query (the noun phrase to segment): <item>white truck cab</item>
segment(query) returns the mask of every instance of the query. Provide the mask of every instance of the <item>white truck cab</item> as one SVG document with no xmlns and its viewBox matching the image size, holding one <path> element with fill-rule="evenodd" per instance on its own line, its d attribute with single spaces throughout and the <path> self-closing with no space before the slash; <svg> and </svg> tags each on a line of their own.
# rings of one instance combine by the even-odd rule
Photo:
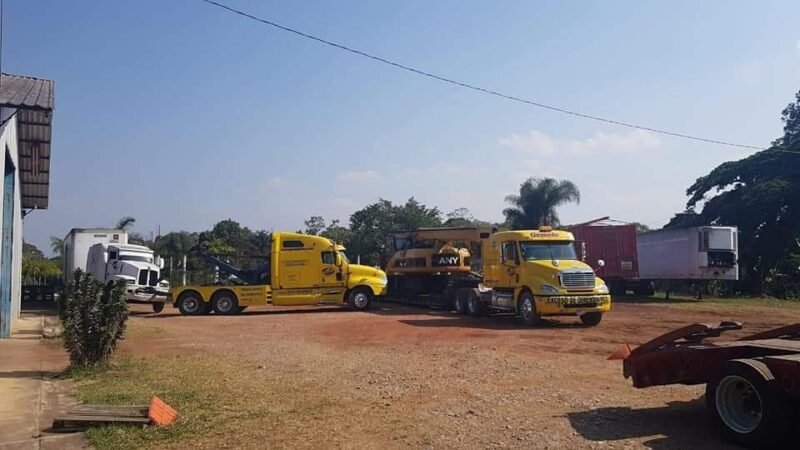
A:
<svg viewBox="0 0 800 450">
<path fill-rule="evenodd" d="M 145 246 L 127 244 L 127 233 L 122 230 L 96 229 L 72 229 L 65 239 L 65 275 L 68 281 L 75 269 L 80 268 L 102 283 L 121 280 L 126 283 L 126 298 L 129 303 L 151 303 L 155 312 L 161 312 L 169 292 L 169 282 L 161 279 L 161 270 L 164 265 L 163 259 L 155 256 L 153 250 Z"/>
</svg>

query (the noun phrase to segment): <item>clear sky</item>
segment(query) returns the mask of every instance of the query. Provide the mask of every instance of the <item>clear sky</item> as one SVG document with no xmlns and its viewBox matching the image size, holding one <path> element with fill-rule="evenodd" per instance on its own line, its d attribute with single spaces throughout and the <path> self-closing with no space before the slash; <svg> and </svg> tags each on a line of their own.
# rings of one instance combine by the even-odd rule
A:
<svg viewBox="0 0 800 450">
<path fill-rule="evenodd" d="M 661 226 L 686 204 L 685 188 L 716 165 L 749 154 L 746 150 L 687 141 L 584 120 L 468 91 L 381 65 L 241 18 L 195 0 L 6 0 L 2 70 L 56 80 L 50 210 L 34 212 L 25 219 L 25 239 L 45 249 L 50 235 L 64 236 L 71 227 L 110 226 L 122 215 L 137 217 L 136 231 L 202 230 L 227 217 L 257 229 L 295 230 L 311 215 L 347 220 L 351 212 L 381 197 L 400 202 L 411 196 L 445 211 L 467 206 L 478 219 L 500 221 L 504 198 L 529 176 L 569 178 L 581 188 L 582 202 L 561 209 L 562 222 L 573 223 L 603 216 Z M 800 5 L 795 1 L 502 1 L 285 1 L 221 0 L 256 15 L 425 70 L 552 105 L 686 133 L 763 146 L 781 134 L 779 114 L 800 87 L 800 32 L 795 31 Z"/>
</svg>

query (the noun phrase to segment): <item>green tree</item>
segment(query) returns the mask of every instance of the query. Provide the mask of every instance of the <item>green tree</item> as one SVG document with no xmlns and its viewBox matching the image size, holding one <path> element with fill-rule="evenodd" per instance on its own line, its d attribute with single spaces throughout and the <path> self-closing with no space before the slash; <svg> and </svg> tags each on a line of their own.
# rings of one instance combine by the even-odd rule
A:
<svg viewBox="0 0 800 450">
<path fill-rule="evenodd" d="M 348 245 L 352 237 L 352 232 L 346 227 L 340 225 L 340 221 L 337 219 L 335 219 L 319 234 L 332 240 L 337 243 L 342 243 L 346 246 Z"/>
<path fill-rule="evenodd" d="M 537 228 L 542 225 L 559 226 L 560 222 L 555 208 L 566 203 L 573 202 L 580 203 L 580 193 L 575 184 L 567 180 L 557 180 L 550 178 L 530 178 L 521 184 L 519 194 L 508 195 L 505 200 L 512 206 L 503 210 L 508 226 L 514 229 L 526 229 Z"/>
<path fill-rule="evenodd" d="M 800 147 L 799 140 L 790 145 L 782 145 L 758 152 L 744 159 L 724 163 L 712 170 L 709 174 L 699 178 L 687 191 L 689 198 L 686 211 L 675 216 L 665 227 L 672 228 L 713 224 L 720 225 L 736 225 L 739 229 L 740 270 L 744 289 L 753 292 L 763 292 L 763 283 L 770 274 L 790 275 L 794 279 L 797 275 L 797 266 L 792 263 L 800 252 Z"/>
<path fill-rule="evenodd" d="M 386 240 L 388 234 L 395 231 L 412 230 L 423 227 L 431 227 L 442 226 L 441 211 L 437 207 L 429 208 L 412 197 L 401 205 L 395 205 L 390 201 L 382 199 L 352 214 L 350 218 L 350 230 L 352 234 L 348 249 L 348 253 L 351 258 L 360 257 L 363 263 L 375 265 L 381 261 Z"/>
<path fill-rule="evenodd" d="M 128 231 L 132 228 L 136 221 L 135 217 L 129 216 L 124 216 L 117 221 L 114 227 L 115 229 L 119 229 L 123 230 Z"/>
<path fill-rule="evenodd" d="M 322 216 L 311 216 L 310 218 L 304 221 L 306 227 L 305 234 L 314 235 L 319 235 L 322 231 L 326 229 L 326 222 Z"/>
<path fill-rule="evenodd" d="M 22 264 L 22 270 L 21 272 L 23 284 L 40 284 L 49 283 L 59 279 L 61 275 L 62 271 L 57 261 L 52 260 L 45 257 L 43 252 L 33 245 L 28 243 L 23 243 Z"/>
<path fill-rule="evenodd" d="M 780 138 L 773 142 L 774 146 L 784 145 L 789 146 L 796 144 L 800 138 L 800 90 L 795 96 L 795 101 L 787 105 L 787 106 L 782 112 L 781 121 L 782 119 L 784 135 Z"/>
</svg>

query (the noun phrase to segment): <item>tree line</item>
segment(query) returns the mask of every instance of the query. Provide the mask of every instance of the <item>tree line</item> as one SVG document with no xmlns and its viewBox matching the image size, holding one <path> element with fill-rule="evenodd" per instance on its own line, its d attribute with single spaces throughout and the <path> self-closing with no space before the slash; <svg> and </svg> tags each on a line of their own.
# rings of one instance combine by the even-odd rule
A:
<svg viewBox="0 0 800 450">
<path fill-rule="evenodd" d="M 774 141 L 769 148 L 737 161 L 725 162 L 695 181 L 686 191 L 688 199 L 685 211 L 676 214 L 664 227 L 669 228 L 710 225 L 738 226 L 739 230 L 741 281 L 736 288 L 742 292 L 797 297 L 800 293 L 800 151 L 800 91 L 782 112 L 783 135 Z M 476 219 L 466 207 L 445 213 L 436 206 L 429 206 L 412 197 L 402 204 L 380 199 L 351 214 L 347 224 L 317 216 L 309 217 L 299 232 L 327 237 L 346 246 L 349 257 L 371 265 L 378 264 L 385 249 L 387 236 L 392 232 L 412 230 L 423 227 L 457 227 L 481 225 L 512 229 L 536 228 L 542 225 L 560 226 L 557 209 L 568 202 L 580 203 L 581 193 L 572 181 L 533 177 L 523 181 L 518 192 L 505 197 L 508 207 L 503 210 L 504 222 L 497 223 Z M 198 273 L 196 282 L 211 276 L 202 261 L 191 257 L 183 268 L 183 256 L 201 240 L 214 252 L 227 255 L 237 264 L 246 267 L 258 264 L 258 258 L 268 253 L 270 233 L 264 230 L 252 230 L 231 219 L 220 221 L 209 230 L 201 232 L 178 231 L 159 236 L 151 241 L 130 230 L 135 223 L 135 217 L 123 217 L 115 224 L 116 228 L 129 230 L 130 242 L 149 246 L 170 262 L 167 271 Z M 50 246 L 57 257 L 49 259 L 33 246 L 26 244 L 23 263 L 23 275 L 26 280 L 55 278 L 61 266 L 59 258 L 63 251 L 63 240 L 53 237 Z M 637 230 L 646 231 L 647 227 L 637 223 Z"/>
</svg>

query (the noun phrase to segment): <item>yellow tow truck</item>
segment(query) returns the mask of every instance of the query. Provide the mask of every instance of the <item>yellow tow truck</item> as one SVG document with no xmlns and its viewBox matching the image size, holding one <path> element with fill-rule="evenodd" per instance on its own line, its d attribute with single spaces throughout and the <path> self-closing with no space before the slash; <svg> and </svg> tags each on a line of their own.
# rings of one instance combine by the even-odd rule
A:
<svg viewBox="0 0 800 450">
<path fill-rule="evenodd" d="M 349 263 L 343 247 L 324 237 L 294 233 L 276 232 L 271 235 L 270 253 L 266 257 L 266 264 L 256 269 L 242 270 L 230 264 L 220 256 L 211 254 L 200 245 L 191 251 L 216 267 L 222 280 L 218 284 L 206 285 L 191 285 L 175 287 L 171 290 L 169 300 L 183 315 L 202 315 L 213 311 L 217 314 L 237 314 L 249 306 L 276 305 L 316 305 L 325 304 L 346 305 L 356 310 L 367 310 L 374 298 L 385 294 L 387 282 L 386 274 L 381 269 Z"/>
</svg>

